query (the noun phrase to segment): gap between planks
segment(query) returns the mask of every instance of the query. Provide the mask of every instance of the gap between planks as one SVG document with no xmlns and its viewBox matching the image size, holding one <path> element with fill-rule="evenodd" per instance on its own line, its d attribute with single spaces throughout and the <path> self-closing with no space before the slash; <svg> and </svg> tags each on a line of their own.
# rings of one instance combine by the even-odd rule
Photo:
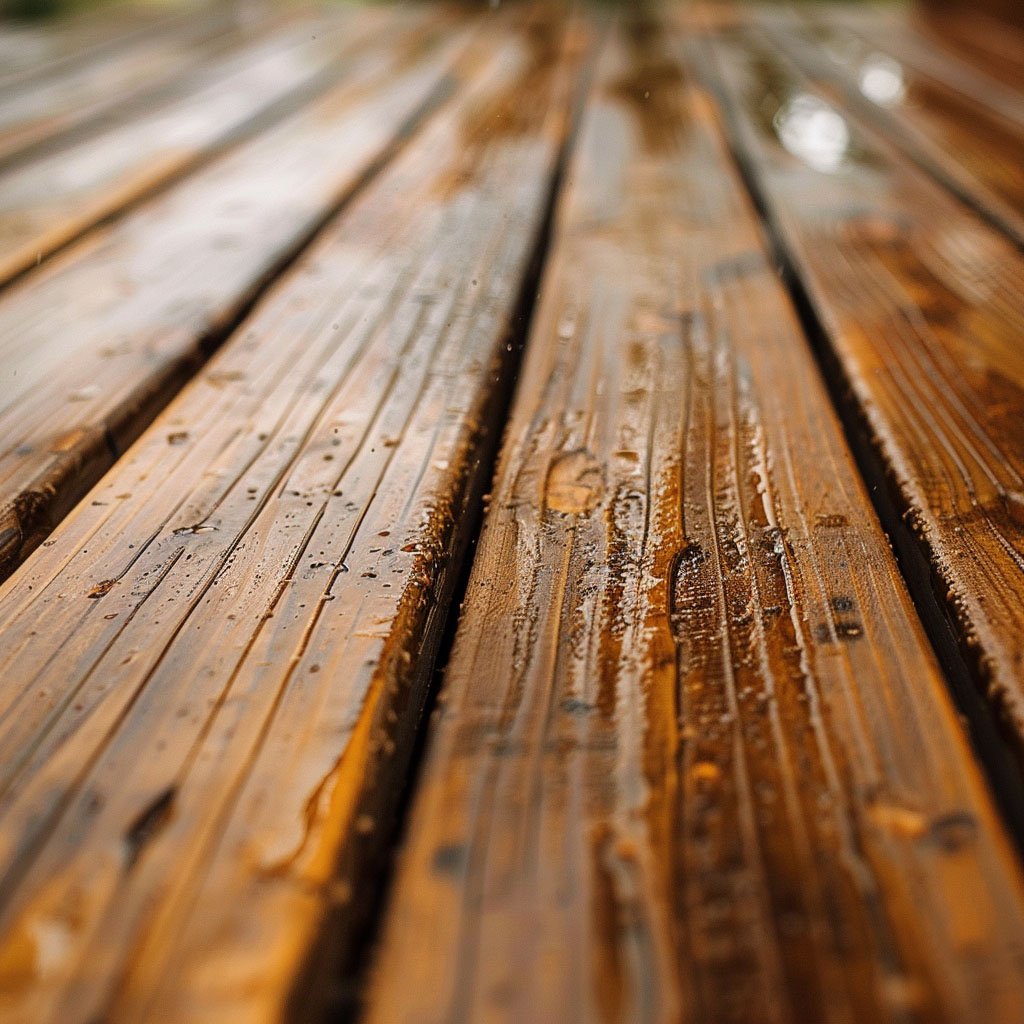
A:
<svg viewBox="0 0 1024 1024">
<path fill-rule="evenodd" d="M 448 20 L 399 10 L 390 14 L 392 29 L 353 57 L 339 83 L 296 112 L 106 230 L 97 232 L 0 295 L 0 343 L 5 381 L 0 416 L 0 573 L 6 574 L 36 546 L 253 307 L 270 284 L 401 147 L 453 86 L 452 64 L 474 30 L 473 23 L 452 29 Z"/>
<path fill-rule="evenodd" d="M 471 1020 L 973 1021 L 1012 1024 L 1023 1013 L 1024 901 L 1020 870 L 971 757 L 941 675 L 852 459 L 794 310 L 772 269 L 747 195 L 732 169 L 713 105 L 659 36 L 666 28 L 642 22 L 605 52 L 556 221 L 553 249 L 400 864 L 369 995 L 369 1024 Z"/>
<path fill-rule="evenodd" d="M 508 31 L 524 14 L 500 15 L 464 56 L 456 94 L 331 227 L 210 365 L 0 593 L 5 648 L 0 697 L 3 760 L 0 841 L 0 968 L 8 1013 L 35 1020 L 278 1020 L 286 1004 L 306 1020 L 325 991 L 322 981 L 366 897 L 366 873 L 387 849 L 390 822 L 456 571 L 451 557 L 467 544 L 468 511 L 486 484 L 485 438 L 501 429 L 496 419 L 513 361 L 509 322 L 543 229 L 587 45 L 584 29 L 545 6 L 533 8 L 524 43 Z M 57 961 L 38 945 L 49 924 L 63 929 Z M 45 652 L 36 623 L 68 640 Z M 161 522 L 144 522 L 139 509 L 167 510 Z"/>
<path fill-rule="evenodd" d="M 1020 666 L 1024 658 L 1022 601 L 1024 458 L 1019 423 L 1024 413 L 1024 364 L 1017 341 L 1024 318 L 1024 258 L 1009 240 L 992 230 L 943 187 L 903 157 L 886 138 L 847 110 L 834 108 L 790 59 L 731 18 L 707 35 L 711 50 L 695 55 L 706 69 L 708 52 L 717 55 L 717 70 L 708 71 L 729 121 L 734 150 L 777 243 L 777 251 L 804 302 L 838 406 L 845 412 L 868 479 L 875 480 L 881 465 L 887 490 L 875 494 L 880 513 L 893 531 L 937 650 L 951 654 L 946 622 L 955 634 L 960 656 L 949 667 L 954 690 L 965 673 L 990 703 L 987 724 L 977 713 L 977 700 L 963 701 L 1008 820 L 1020 837 L 1024 803 Z M 788 151 L 778 125 L 793 97 L 842 120 L 849 138 L 835 165 L 820 166 L 790 138 Z M 766 96 L 758 83 L 773 82 Z"/>
</svg>

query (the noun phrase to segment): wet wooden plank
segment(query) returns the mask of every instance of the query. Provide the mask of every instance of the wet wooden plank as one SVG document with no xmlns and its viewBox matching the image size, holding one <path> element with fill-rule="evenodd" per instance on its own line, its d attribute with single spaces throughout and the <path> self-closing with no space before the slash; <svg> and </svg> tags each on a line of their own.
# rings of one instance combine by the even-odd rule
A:
<svg viewBox="0 0 1024 1024">
<path fill-rule="evenodd" d="M 0 23 L 0 90 L 9 91 L 46 78 L 74 66 L 92 61 L 135 43 L 144 37 L 173 28 L 185 18 L 195 18 L 203 4 L 178 6 L 171 10 L 143 5 L 82 10 L 68 17 L 42 23 L 19 23 L 11 20 Z"/>
<path fill-rule="evenodd" d="M 950 619 L 969 667 L 1019 747 L 1024 734 L 1024 432 L 1024 351 L 1019 343 L 1024 322 L 1024 257 L 1017 248 L 901 155 L 887 139 L 845 111 L 835 108 L 776 48 L 741 28 L 718 34 L 716 46 L 741 156 L 762 193 L 774 227 L 827 337 L 824 350 L 865 434 L 868 457 L 879 460 L 897 510 L 914 536 L 905 538 L 912 553 L 925 554 L 931 575 L 919 596 L 932 598 Z"/>
<path fill-rule="evenodd" d="M 85 124 L 123 105 L 134 93 L 148 92 L 173 79 L 191 65 L 229 44 L 244 28 L 237 23 L 228 6 L 217 5 L 211 12 L 170 25 L 164 31 L 142 34 L 129 45 L 112 53 L 101 50 L 93 62 L 78 63 L 40 81 L 33 79 L 0 92 L 0 167 L 10 164 L 54 136 Z"/>
<path fill-rule="evenodd" d="M 906 58 L 915 50 L 890 29 L 856 31 L 813 14 L 791 18 L 763 10 L 756 23 L 809 73 L 836 85 L 840 104 L 849 104 L 875 121 L 879 130 L 906 151 L 914 160 L 973 205 L 1024 247 L 1024 94 L 1014 94 L 1006 103 L 996 103 L 995 88 L 957 88 L 951 62 L 931 58 L 931 70 L 919 71 Z"/>
<path fill-rule="evenodd" d="M 98 477 L 176 391 L 257 294 L 330 214 L 389 153 L 413 118 L 448 86 L 446 75 L 469 30 L 406 8 L 387 14 L 392 26 L 355 54 L 344 79 L 317 100 L 108 229 L 95 234 L 21 281 L 0 298 L 0 569 L 13 567 Z"/>
<path fill-rule="evenodd" d="M 295 1020 L 312 1020 L 327 991 L 316 979 L 335 975 L 373 892 L 452 588 L 501 424 L 502 396 L 510 386 L 511 325 L 543 222 L 578 73 L 580 38 L 544 16 L 523 34 L 499 11 L 460 65 L 455 96 L 316 244 L 201 374 L 0 593 L 0 1016 L 38 1022 L 279 1021 L 288 1002 Z"/>
<path fill-rule="evenodd" d="M 370 10 L 353 17 L 308 18 L 214 60 L 194 74 L 184 76 L 171 95 L 100 131 L 0 175 L 0 284 L 34 266 L 99 222 L 246 136 L 266 127 L 323 89 L 343 70 L 346 58 L 390 24 L 382 12 Z"/>
<path fill-rule="evenodd" d="M 768 260 L 754 212 L 725 152 L 713 106 L 677 61 L 678 49 L 641 24 L 607 51 L 587 113 L 459 627 L 370 991 L 370 1024 L 475 1020 L 626 1021 L 1007 1021 L 1024 1013 L 1022 878 L 987 799 L 950 701 L 788 299 Z"/>
<path fill-rule="evenodd" d="M 1011 83 L 1018 89 L 1024 89 L 1024 30 L 996 20 L 973 8 L 949 7 L 943 10 L 931 9 L 912 19 L 913 26 L 930 43 L 998 81 Z"/>
<path fill-rule="evenodd" d="M 1016 74 L 1008 74 L 993 61 L 994 53 L 979 61 L 968 60 L 947 46 L 936 45 L 935 33 L 926 31 L 932 12 L 925 13 L 920 7 L 896 5 L 881 8 L 842 4 L 819 12 L 814 16 L 824 22 L 860 34 L 862 38 L 894 53 L 899 59 L 919 72 L 940 80 L 983 105 L 987 104 L 1004 116 L 1019 123 L 1024 121 L 1024 113 L 1021 109 L 1021 93 L 1024 83 Z M 1022 37 L 1020 30 L 1001 21 L 998 28 L 1004 46 L 1011 46 Z M 979 11 L 971 11 L 977 26 L 996 24 Z"/>
</svg>

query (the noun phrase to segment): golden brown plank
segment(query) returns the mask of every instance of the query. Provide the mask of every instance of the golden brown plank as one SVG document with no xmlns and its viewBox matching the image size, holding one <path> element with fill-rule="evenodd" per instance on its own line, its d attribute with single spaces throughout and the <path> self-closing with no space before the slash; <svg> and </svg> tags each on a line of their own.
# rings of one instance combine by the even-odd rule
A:
<svg viewBox="0 0 1024 1024">
<path fill-rule="evenodd" d="M 721 71 L 735 119 L 736 137 L 826 335 L 872 448 L 884 465 L 900 512 L 930 561 L 934 595 L 954 624 L 970 665 L 1019 746 L 1024 734 L 1024 434 L 1019 427 L 1024 419 L 1024 255 L 896 151 L 889 141 L 849 114 L 830 105 L 796 67 L 754 33 L 739 29 L 718 36 Z"/>
<path fill-rule="evenodd" d="M 164 82 L 170 81 L 191 65 L 229 44 L 243 29 L 230 14 L 230 7 L 217 5 L 210 11 L 169 26 L 162 31 L 142 34 L 129 45 L 112 53 L 102 50 L 91 63 L 77 63 L 41 80 L 32 79 L 0 93 L 0 165 L 9 164 L 24 152 L 54 136 L 85 124 L 121 106 L 135 93 L 149 92 Z"/>
<path fill-rule="evenodd" d="M 470 1021 L 1013 1022 L 1024 1014 L 1024 892 L 1021 880 L 792 308 L 769 262 L 755 216 L 725 152 L 713 107 L 655 30 L 641 24 L 615 39 L 603 60 L 556 229 L 554 248 L 468 591 L 372 984 L 367 1021 L 382 1024 Z"/>
<path fill-rule="evenodd" d="M 322 91 L 347 56 L 389 25 L 381 11 L 365 11 L 357 18 L 307 18 L 215 59 L 194 74 L 185 76 L 171 95 L 102 130 L 0 175 L 0 284 L 40 262 L 96 224 L 247 135 L 270 124 L 315 91 Z"/>
<path fill-rule="evenodd" d="M 981 211 L 1024 247 L 1024 93 L 1016 95 L 1001 105 L 992 99 L 997 88 L 958 88 L 955 64 L 930 54 L 921 72 L 906 57 L 916 49 L 887 27 L 868 29 L 861 18 L 858 32 L 817 15 L 783 17 L 763 10 L 756 24 L 809 73 L 835 85 L 839 104 L 848 104 L 875 121 L 880 132 L 899 145 L 910 157 Z"/>
<path fill-rule="evenodd" d="M 391 27 L 355 54 L 341 82 L 310 104 L 103 233 L 95 234 L 0 297 L 0 574 L 28 552 L 192 373 L 206 349 L 224 333 L 264 284 L 385 156 L 408 123 L 445 86 L 447 69 L 466 40 L 465 30 L 406 9 L 385 15 Z"/>
<path fill-rule="evenodd" d="M 578 37 L 545 18 L 523 37 L 500 12 L 459 67 L 456 95 L 319 241 L 202 373 L 0 593 L 0 1016 L 17 1022 L 278 1021 L 287 1002 L 297 1020 L 312 1020 L 330 978 L 363 913 L 386 842 L 459 560 L 464 551 L 509 378 L 512 319 L 542 225 L 577 76 Z"/>
</svg>

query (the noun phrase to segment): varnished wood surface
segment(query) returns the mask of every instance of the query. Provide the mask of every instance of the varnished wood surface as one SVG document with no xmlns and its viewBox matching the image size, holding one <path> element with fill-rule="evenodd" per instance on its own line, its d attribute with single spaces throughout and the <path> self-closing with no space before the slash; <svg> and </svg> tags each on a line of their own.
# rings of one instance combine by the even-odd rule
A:
<svg viewBox="0 0 1024 1024">
<path fill-rule="evenodd" d="M 1019 743 L 1024 734 L 1024 430 L 1024 258 L 1014 245 L 902 157 L 890 142 L 846 111 L 837 111 L 785 56 L 753 32 L 738 28 L 721 32 L 715 49 L 735 120 L 737 140 L 761 189 L 792 263 L 808 291 L 876 451 L 883 460 L 903 516 L 930 559 L 938 602 L 949 612 L 980 684 Z M 812 118 L 828 122 L 827 144 L 823 148 L 807 132 Z"/>
<path fill-rule="evenodd" d="M 655 29 L 635 27 L 629 39 L 617 34 L 603 57 L 564 197 L 539 309 L 498 469 L 373 977 L 367 1020 L 376 1024 L 476 1021 L 1016 1021 L 1024 1014 L 1024 908 L 1020 876 L 968 753 L 959 724 L 792 308 L 768 259 L 753 212 L 725 150 L 712 103 L 679 60 L 679 46 Z"/>
<path fill-rule="evenodd" d="M 381 15 L 387 22 L 370 42 L 356 47 L 342 80 L 314 101 L 106 231 L 98 233 L 0 296 L 0 572 L 16 563 L 129 443 L 139 430 L 195 370 L 206 348 L 224 332 L 261 286 L 386 154 L 417 113 L 448 86 L 446 76 L 470 29 L 450 27 L 443 16 L 406 9 Z"/>
<path fill-rule="evenodd" d="M 96 132 L 0 175 L 0 284 L 31 267 L 96 224 L 246 135 L 266 129 L 274 120 L 328 84 L 337 64 L 386 26 L 386 18 L 369 12 L 358 19 L 337 16 L 299 19 L 277 32 L 261 33 L 245 46 L 214 59 L 196 73 L 183 76 L 176 93 Z"/>
<path fill-rule="evenodd" d="M 4 1024 L 347 1019 L 353 994 L 373 1024 L 507 1020 L 770 1024 L 1017 1024 L 1024 1019 L 1024 881 L 997 807 L 1018 827 L 1024 745 L 1024 266 L 1017 228 L 1024 113 L 1011 36 L 978 19 L 959 47 L 894 6 L 778 12 L 654 1 L 638 7 L 552 3 L 349 5 L 304 11 L 217 5 L 194 14 L 97 15 L 36 33 L 49 57 L 0 71 L 0 121 L 43 132 L 0 167 L 0 579 L 24 562 L 0 588 L 0 1019 Z M 869 105 L 861 87 L 866 65 L 899 74 L 899 103 Z M 427 719 L 436 656 L 449 662 L 437 715 Z"/>
<path fill-rule="evenodd" d="M 1001 95 L 998 85 L 981 81 L 926 49 L 922 72 L 911 62 L 918 48 L 901 44 L 901 37 L 886 26 L 866 31 L 831 22 L 826 14 L 800 12 L 787 18 L 765 8 L 757 20 L 760 30 L 768 32 L 772 43 L 790 54 L 808 72 L 836 85 L 839 102 L 872 119 L 887 138 L 901 145 L 912 158 L 979 209 L 1024 248 L 1024 92 Z"/>
<path fill-rule="evenodd" d="M 220 353 L 0 593 L 0 1016 L 14 1021 L 275 1021 L 291 999 L 296 1019 L 308 1021 L 330 985 L 309 983 L 337 967 L 383 850 L 457 567 L 483 487 L 510 359 L 512 318 L 537 245 L 585 49 L 580 28 L 568 29 L 548 4 L 537 17 L 493 15 L 454 70 L 454 95 L 295 267 Z"/>
</svg>

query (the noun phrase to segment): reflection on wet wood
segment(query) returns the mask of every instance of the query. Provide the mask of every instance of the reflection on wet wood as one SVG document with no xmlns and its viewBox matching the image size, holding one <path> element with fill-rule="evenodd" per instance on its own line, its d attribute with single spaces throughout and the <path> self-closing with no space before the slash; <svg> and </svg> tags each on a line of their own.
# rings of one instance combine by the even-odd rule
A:
<svg viewBox="0 0 1024 1024">
<path fill-rule="evenodd" d="M 789 301 L 769 262 L 751 205 L 728 159 L 712 104 L 677 60 L 677 47 L 643 26 L 615 36 L 603 58 L 566 188 L 545 281 L 440 704 L 369 994 L 369 1022 L 490 1020 L 601 1021 L 1014 1021 L 1023 1015 L 1024 890 L 969 754 L 960 728 Z"/>
<path fill-rule="evenodd" d="M 1024 737 L 1024 431 L 1024 348 L 1024 258 L 1017 249 L 901 156 L 888 141 L 831 104 L 775 49 L 750 32 L 739 29 L 720 37 L 716 49 L 736 122 L 737 142 L 763 194 L 780 237 L 818 315 L 876 452 L 883 460 L 904 519 L 931 560 L 936 598 L 949 614 L 982 687 L 1019 743 Z"/>
<path fill-rule="evenodd" d="M 905 60 L 897 59 L 905 48 L 870 33 L 867 38 L 843 26 L 834 27 L 816 16 L 782 19 L 767 11 L 756 20 L 774 44 L 797 60 L 806 71 L 837 83 L 839 104 L 850 103 L 859 112 L 873 118 L 879 129 L 925 168 L 974 205 L 1024 247 L 1024 94 L 1013 95 L 1003 104 L 995 103 L 996 88 L 963 91 L 954 87 L 955 77 L 941 60 L 935 75 L 919 71 Z"/>
<path fill-rule="evenodd" d="M 579 74 L 584 39 L 548 11 L 519 30 L 520 16 L 494 21 L 453 71 L 454 95 L 281 282 L 264 304 L 0 594 L 0 1016 L 14 1021 L 278 1021 L 290 997 L 298 1020 L 311 1020 L 372 896 L 450 596 L 498 433 L 511 356 L 510 326 L 538 243 Z M 505 111 L 518 106 L 516 126 L 479 134 L 481 112 Z M 369 92 L 367 116 L 383 116 Z M 325 134 L 337 126 L 320 112 Z"/>
<path fill-rule="evenodd" d="M 0 297 L 0 438 L 0 574 L 11 569 L 130 442 L 142 427 L 196 369 L 205 351 L 223 335 L 257 292 L 382 159 L 419 111 L 449 85 L 448 70 L 466 41 L 466 28 L 439 33 L 417 13 L 392 14 L 391 30 L 378 34 L 346 67 L 342 81 L 312 103 L 132 215 L 39 270 Z"/>
</svg>

